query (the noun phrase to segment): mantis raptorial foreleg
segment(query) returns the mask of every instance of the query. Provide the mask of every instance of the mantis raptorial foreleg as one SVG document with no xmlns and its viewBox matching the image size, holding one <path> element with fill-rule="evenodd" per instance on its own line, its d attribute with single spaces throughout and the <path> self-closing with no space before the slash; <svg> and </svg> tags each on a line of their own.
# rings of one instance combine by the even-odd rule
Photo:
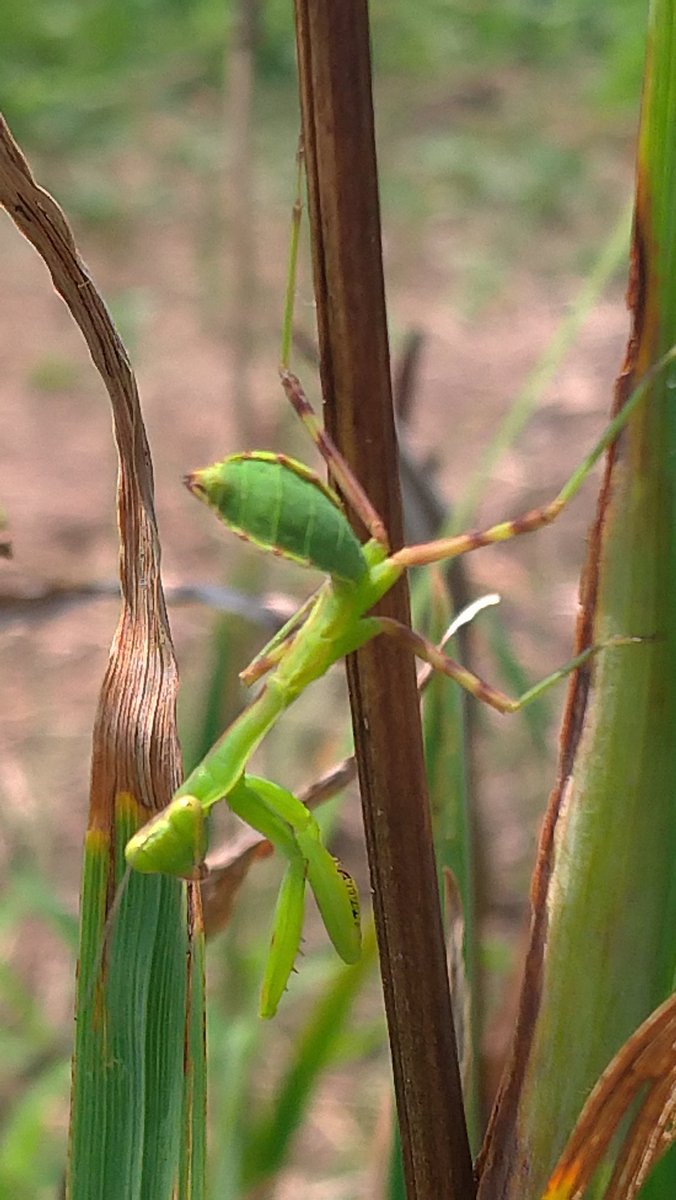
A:
<svg viewBox="0 0 676 1200">
<path fill-rule="evenodd" d="M 246 775 L 244 782 L 249 792 L 253 792 L 259 801 L 265 804 L 270 812 L 288 822 L 296 842 L 307 864 L 307 876 L 329 936 L 341 958 L 349 964 L 358 960 L 361 946 L 358 893 L 352 877 L 335 857 L 331 855 L 323 844 L 319 827 L 312 813 L 292 793 L 266 779 Z M 244 816 L 245 820 L 253 824 L 249 817 Z"/>
<path fill-rule="evenodd" d="M 276 905 L 270 950 L 262 988 L 260 1012 L 263 1017 L 274 1016 L 297 958 L 303 929 L 306 881 L 310 884 L 328 934 L 337 952 L 346 963 L 358 962 L 361 950 L 360 914 L 358 892 L 351 875 L 323 844 L 319 827 L 313 815 L 293 794 L 268 780 L 243 774 L 229 789 L 227 796 L 232 811 L 269 841 L 288 860 Z M 158 820 L 128 843 L 127 857 L 131 865 L 143 870 L 149 854 L 162 871 L 193 880 L 204 876 L 205 832 L 205 812 L 203 804 L 194 796 L 182 795 L 174 799 Z"/>
<path fill-rule="evenodd" d="M 286 989 L 289 978 L 294 968 L 300 947 L 305 913 L 306 863 L 300 853 L 287 863 L 276 903 L 270 949 L 261 990 L 260 1013 L 263 1018 L 272 1018 Z"/>
<path fill-rule="evenodd" d="M 251 686 L 261 678 L 279 662 L 288 647 L 290 642 L 316 603 L 318 592 L 316 591 L 309 597 L 265 646 L 257 653 L 244 670 L 239 673 L 240 680 L 247 686 Z"/>
<path fill-rule="evenodd" d="M 296 961 L 303 925 L 306 880 L 310 883 L 328 934 L 338 954 L 347 963 L 358 962 L 361 946 L 358 891 L 351 876 L 323 845 L 318 824 L 310 811 L 291 793 L 266 779 L 247 775 L 242 777 L 228 795 L 229 806 L 239 817 L 269 840 L 288 860 L 276 907 L 271 947 L 261 999 L 261 1014 L 267 1018 L 274 1015 Z"/>
</svg>

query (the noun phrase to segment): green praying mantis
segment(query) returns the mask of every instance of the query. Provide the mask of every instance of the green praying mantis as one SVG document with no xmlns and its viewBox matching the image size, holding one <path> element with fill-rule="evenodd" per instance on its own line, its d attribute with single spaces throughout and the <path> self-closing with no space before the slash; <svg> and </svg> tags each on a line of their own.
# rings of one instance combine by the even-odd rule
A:
<svg viewBox="0 0 676 1200">
<path fill-rule="evenodd" d="M 197 881 L 206 874 L 207 816 L 213 805 L 224 799 L 232 811 L 278 849 L 287 862 L 275 910 L 271 945 L 262 986 L 260 1013 L 265 1018 L 275 1014 L 295 964 L 302 936 L 307 884 L 313 892 L 327 932 L 339 956 L 348 964 L 359 960 L 361 945 L 359 895 L 351 875 L 323 844 L 319 827 L 310 810 L 293 794 L 272 781 L 249 774 L 247 767 L 261 741 L 300 694 L 338 661 L 381 634 L 405 643 L 419 658 L 501 713 L 520 711 L 602 648 L 642 641 L 636 637 L 620 637 L 584 649 L 575 658 L 515 699 L 492 687 L 422 635 L 371 610 L 409 568 L 452 559 L 479 548 L 502 542 L 551 524 L 577 493 L 604 452 L 612 445 L 660 372 L 676 358 L 675 346 L 650 368 L 590 453 L 551 502 L 514 519 L 484 529 L 391 551 L 385 525 L 348 465 L 319 422 L 296 375 L 289 371 L 301 207 L 302 157 L 299 153 L 282 345 L 281 383 L 289 400 L 327 464 L 332 479 L 371 536 L 365 544 L 356 536 L 336 492 L 307 466 L 285 455 L 262 451 L 241 452 L 185 477 L 190 492 L 210 507 L 231 531 L 265 551 L 325 573 L 326 579 L 239 676 L 249 686 L 268 676 L 258 693 L 178 789 L 169 804 L 128 841 L 125 854 L 129 867 L 143 873 L 162 873 Z"/>
<path fill-rule="evenodd" d="M 492 687 L 418 633 L 371 611 L 408 568 L 446 560 L 538 529 L 552 522 L 574 497 L 605 450 L 614 442 L 657 374 L 676 356 L 673 349 L 648 372 L 585 460 L 551 503 L 489 528 L 390 551 L 384 524 L 317 419 L 296 376 L 284 367 L 280 375 L 285 392 L 327 462 L 330 473 L 372 536 L 364 545 L 357 539 L 336 493 L 309 468 L 285 455 L 259 451 L 236 454 L 185 478 L 190 492 L 209 506 L 232 531 L 262 549 L 324 572 L 326 580 L 240 676 L 248 685 L 268 676 L 260 691 L 178 789 L 169 805 L 131 838 L 126 847 L 127 864 L 140 872 L 161 872 L 191 880 L 203 878 L 206 847 L 206 814 L 221 800 L 278 849 L 287 861 L 275 913 L 272 942 L 262 988 L 261 1016 L 272 1017 L 284 993 L 299 950 L 303 924 L 306 884 L 310 884 L 332 944 L 345 963 L 357 962 L 360 952 L 359 898 L 353 879 L 323 844 L 315 817 L 293 794 L 273 782 L 246 773 L 248 763 L 264 737 L 300 694 L 339 660 L 381 634 L 404 642 L 417 656 L 501 713 L 516 713 L 603 648 L 642 640 L 631 636 L 589 647 L 516 699 Z"/>
</svg>

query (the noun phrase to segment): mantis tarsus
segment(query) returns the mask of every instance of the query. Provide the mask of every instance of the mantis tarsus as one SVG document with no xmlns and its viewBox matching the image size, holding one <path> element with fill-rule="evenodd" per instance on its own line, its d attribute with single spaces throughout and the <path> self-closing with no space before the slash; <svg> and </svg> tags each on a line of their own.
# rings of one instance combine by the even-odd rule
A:
<svg viewBox="0 0 676 1200">
<path fill-rule="evenodd" d="M 324 583 L 242 675 L 248 682 L 269 675 L 258 694 L 178 789 L 170 804 L 130 839 L 126 849 L 127 862 L 136 870 L 199 879 L 204 874 L 206 812 L 222 798 L 245 821 L 273 843 L 289 860 L 276 910 L 272 947 L 263 989 L 262 1016 L 273 1016 L 295 963 L 302 931 L 305 885 L 309 881 L 335 949 L 347 963 L 359 958 L 359 905 L 354 881 L 323 846 L 315 818 L 299 800 L 276 784 L 246 774 L 247 764 L 263 738 L 294 700 L 337 661 L 380 634 L 405 641 L 416 655 L 501 713 L 517 712 L 602 648 L 595 644 L 515 700 L 490 686 L 417 633 L 388 618 L 371 615 L 372 608 L 409 567 L 445 560 L 532 531 L 552 522 L 579 489 L 599 458 L 617 437 L 657 373 L 676 355 L 671 351 L 645 377 L 589 455 L 551 503 L 510 522 L 390 553 L 383 525 L 335 447 L 320 428 L 297 378 L 285 369 L 280 377 L 288 397 L 319 446 L 335 479 L 372 534 L 370 541 L 360 545 L 334 493 L 308 468 L 284 456 L 261 452 L 236 455 L 187 477 L 186 485 L 234 530 L 263 549 L 329 573 Z M 604 645 L 617 645 L 641 639 L 626 637 Z"/>
</svg>

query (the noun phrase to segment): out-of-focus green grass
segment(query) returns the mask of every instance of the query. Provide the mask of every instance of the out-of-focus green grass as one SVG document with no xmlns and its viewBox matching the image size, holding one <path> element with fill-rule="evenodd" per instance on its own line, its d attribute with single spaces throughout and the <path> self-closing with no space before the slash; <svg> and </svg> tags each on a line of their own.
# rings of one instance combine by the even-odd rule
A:
<svg viewBox="0 0 676 1200">
<path fill-rule="evenodd" d="M 427 0 L 417 5 L 377 0 L 371 6 L 384 206 L 392 221 L 419 227 L 440 214 L 480 207 L 490 225 L 490 247 L 482 254 L 480 237 L 453 248 L 463 308 L 472 316 L 494 295 L 528 244 L 532 226 L 565 224 L 572 216 L 606 209 L 613 186 L 606 163 L 627 111 L 635 112 L 643 62 L 645 2 L 622 0 L 612 6 L 597 6 L 590 0 L 525 0 L 506 6 L 486 0 L 459 6 L 447 0 Z M 186 170 L 215 181 L 228 149 L 228 125 L 223 119 L 223 98 L 236 7 L 213 0 L 128 0 L 112 6 L 101 0 L 9 0 L 0 7 L 0 106 L 27 149 L 49 159 L 61 202 L 72 217 L 123 237 L 125 223 L 177 210 L 176 177 Z M 256 149 L 268 191 L 287 195 L 298 118 L 293 35 L 286 0 L 262 3 L 257 51 Z M 122 157 L 133 146 L 159 165 L 152 178 L 116 187 L 108 156 Z M 570 121 L 552 99 L 570 97 Z M 205 258 L 209 260 L 212 228 L 207 220 Z"/>
<path fill-rule="evenodd" d="M 63 141 L 100 136 L 102 126 L 113 132 L 138 106 L 179 103 L 193 90 L 218 85 L 223 72 L 224 50 L 233 23 L 233 5 L 216 0 L 122 0 L 113 6 L 103 0 L 6 0 L 0 11 L 0 40 L 3 64 L 0 101 L 11 114 L 19 135 Z M 611 6 L 598 6 L 591 0 L 526 0 L 502 6 L 488 0 L 458 6 L 449 0 L 428 0 L 413 7 L 404 0 L 375 0 L 371 6 L 376 66 L 381 75 L 451 78 L 459 69 L 464 76 L 527 64 L 549 71 L 567 66 L 599 100 L 633 104 L 642 68 L 644 0 L 620 0 Z M 295 53 L 287 3 L 281 0 L 261 4 L 260 73 L 269 83 L 294 79 Z"/>
</svg>

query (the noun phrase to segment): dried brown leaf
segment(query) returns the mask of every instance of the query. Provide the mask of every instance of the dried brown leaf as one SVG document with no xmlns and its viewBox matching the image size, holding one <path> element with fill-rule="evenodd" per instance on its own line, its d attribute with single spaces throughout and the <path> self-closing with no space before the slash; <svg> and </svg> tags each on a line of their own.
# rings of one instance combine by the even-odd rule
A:
<svg viewBox="0 0 676 1200">
<path fill-rule="evenodd" d="M 0 117 L 0 203 L 46 263 L 54 285 L 83 334 L 95 366 L 110 396 L 119 461 L 118 506 L 122 608 L 100 697 L 93 742 L 90 826 L 110 834 L 115 799 L 123 794 L 142 809 L 155 811 L 166 804 L 180 776 L 180 757 L 175 718 L 177 672 L 160 577 L 160 549 L 154 510 L 152 465 L 140 408 L 137 386 L 127 354 L 104 303 L 80 257 L 64 214 L 54 199 L 37 184 L 27 162 L 4 120 Z"/>
<path fill-rule="evenodd" d="M 252 830 L 248 830 L 219 852 L 218 858 L 209 860 L 209 874 L 202 885 L 205 930 L 207 937 L 211 937 L 226 928 L 230 921 L 237 896 L 252 863 L 273 853 L 273 845 Z"/>
<path fill-rule="evenodd" d="M 607 1152 L 611 1142 L 632 1103 L 643 1093 L 637 1112 L 627 1132 L 605 1195 L 605 1200 L 634 1200 L 650 1171 L 676 1138 L 676 993 L 659 1007 L 624 1045 L 599 1080 L 588 1099 L 573 1133 L 550 1179 L 544 1200 L 580 1200 Z"/>
</svg>

